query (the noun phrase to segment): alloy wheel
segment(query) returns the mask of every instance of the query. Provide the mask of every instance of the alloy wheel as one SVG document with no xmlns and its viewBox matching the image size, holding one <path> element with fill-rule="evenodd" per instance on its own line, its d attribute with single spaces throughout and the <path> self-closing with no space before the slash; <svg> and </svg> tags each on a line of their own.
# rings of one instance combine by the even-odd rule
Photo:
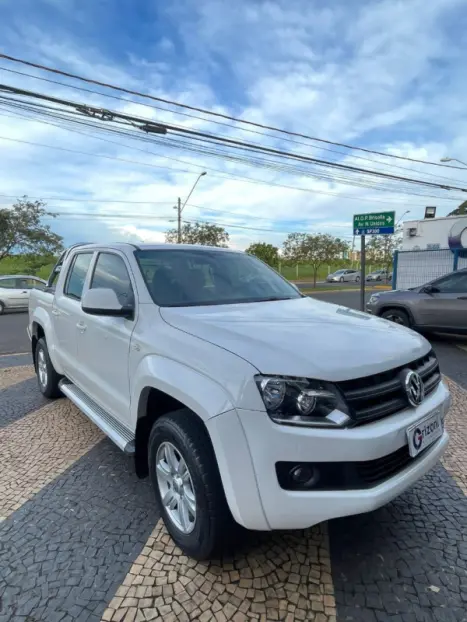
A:
<svg viewBox="0 0 467 622">
<path fill-rule="evenodd" d="M 37 356 L 37 366 L 39 381 L 42 387 L 45 388 L 47 385 L 48 377 L 47 364 L 44 351 L 42 348 L 39 348 Z"/>
<path fill-rule="evenodd" d="M 173 444 L 169 442 L 163 442 L 158 449 L 156 457 L 156 476 L 162 503 L 169 518 L 179 531 L 185 534 L 191 533 L 195 527 L 197 505 L 192 478 L 187 465 L 183 457 Z"/>
</svg>

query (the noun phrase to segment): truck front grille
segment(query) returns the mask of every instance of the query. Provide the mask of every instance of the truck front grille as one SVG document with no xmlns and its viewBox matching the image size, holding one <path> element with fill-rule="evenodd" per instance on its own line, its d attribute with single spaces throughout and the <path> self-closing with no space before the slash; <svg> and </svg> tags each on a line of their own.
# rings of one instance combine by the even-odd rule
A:
<svg viewBox="0 0 467 622">
<path fill-rule="evenodd" d="M 405 369 L 410 369 L 419 373 L 424 383 L 426 397 L 435 390 L 441 380 L 438 362 L 435 353 L 431 350 L 428 354 L 406 365 L 388 371 L 358 379 L 337 383 L 343 394 L 350 409 L 350 414 L 356 425 L 367 423 L 389 416 L 409 407 L 408 401 L 401 381 L 400 372 Z"/>
</svg>

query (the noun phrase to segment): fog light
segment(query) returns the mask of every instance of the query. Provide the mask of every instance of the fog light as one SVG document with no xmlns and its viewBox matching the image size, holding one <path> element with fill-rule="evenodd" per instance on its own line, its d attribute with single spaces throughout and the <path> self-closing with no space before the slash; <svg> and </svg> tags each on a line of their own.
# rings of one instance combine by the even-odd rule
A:
<svg viewBox="0 0 467 622">
<path fill-rule="evenodd" d="M 302 465 L 298 464 L 291 469 L 289 473 L 289 476 L 295 487 L 307 489 L 312 487 L 316 485 L 319 480 L 319 472 L 316 468 L 311 465 Z"/>
</svg>

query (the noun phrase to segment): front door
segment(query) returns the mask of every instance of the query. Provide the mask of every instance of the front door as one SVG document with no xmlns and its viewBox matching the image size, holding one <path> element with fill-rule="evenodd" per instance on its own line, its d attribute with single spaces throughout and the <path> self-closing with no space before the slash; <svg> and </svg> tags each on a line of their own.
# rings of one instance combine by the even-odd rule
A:
<svg viewBox="0 0 467 622">
<path fill-rule="evenodd" d="M 131 336 L 134 328 L 135 320 L 118 317 L 100 316 L 84 314 L 83 320 L 85 327 L 84 331 L 78 335 L 78 357 L 86 363 L 80 370 L 81 374 L 76 383 L 105 410 L 128 427 L 130 422 L 129 352 Z M 124 256 L 116 252 L 99 252 L 89 286 L 89 288 L 109 288 L 114 290 L 122 305 L 134 300 L 134 287 L 130 275 L 131 271 Z"/>
<path fill-rule="evenodd" d="M 464 331 L 467 327 L 467 271 L 458 271 L 450 274 L 435 281 L 430 284 L 434 291 L 426 294 L 421 294 L 422 298 L 419 304 L 419 315 L 421 319 L 420 324 L 424 326 L 442 329 L 454 330 L 459 329 Z"/>
<path fill-rule="evenodd" d="M 28 307 L 28 291 L 21 288 L 21 279 L 13 277 L 10 278 L 0 279 L 0 300 L 3 300 L 6 307 L 11 308 Z"/>
</svg>

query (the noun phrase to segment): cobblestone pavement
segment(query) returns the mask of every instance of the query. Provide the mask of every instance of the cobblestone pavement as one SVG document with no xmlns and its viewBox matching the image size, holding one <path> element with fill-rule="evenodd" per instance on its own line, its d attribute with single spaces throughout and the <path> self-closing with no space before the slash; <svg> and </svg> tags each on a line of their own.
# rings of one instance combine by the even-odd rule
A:
<svg viewBox="0 0 467 622">
<path fill-rule="evenodd" d="M 32 365 L 23 365 L 15 368 L 4 368 L 0 369 L 0 390 L 4 389 L 15 384 L 24 380 L 29 379 L 34 377 L 34 369 Z"/>
<path fill-rule="evenodd" d="M 236 546 L 234 555 L 200 564 L 184 556 L 173 544 L 159 521 L 149 481 L 136 479 L 131 458 L 125 456 L 65 398 L 51 402 L 41 397 L 31 371 L 29 357 L 0 357 L 0 517 L 0 622 L 108 622 L 187 621 L 308 620 L 316 622 L 466 622 L 467 614 L 467 392 L 452 381 L 453 407 L 447 422 L 452 441 L 442 463 L 407 493 L 377 512 L 328 522 L 303 532 L 246 535 Z"/>
</svg>

